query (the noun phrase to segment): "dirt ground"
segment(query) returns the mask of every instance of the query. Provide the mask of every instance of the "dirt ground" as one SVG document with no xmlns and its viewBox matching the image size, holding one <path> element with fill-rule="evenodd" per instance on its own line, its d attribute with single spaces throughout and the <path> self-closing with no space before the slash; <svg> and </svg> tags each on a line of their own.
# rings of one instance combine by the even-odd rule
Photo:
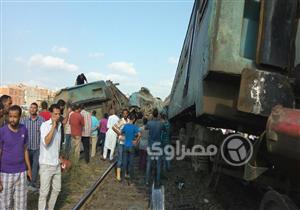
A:
<svg viewBox="0 0 300 210">
<path fill-rule="evenodd" d="M 137 166 L 137 162 L 138 158 L 135 158 L 135 178 L 131 185 L 130 185 L 128 180 L 124 180 L 123 182 L 119 183 L 115 178 L 115 171 L 112 171 L 100 186 L 97 191 L 84 208 L 86 210 L 137 210 L 148 209 L 149 203 L 149 190 L 144 184 L 144 173 L 139 170 Z"/>
<path fill-rule="evenodd" d="M 167 179 L 164 180 L 165 189 L 166 209 L 179 210 L 197 210 L 195 209 L 204 210 L 254 210 L 259 208 L 259 204 L 261 197 L 257 189 L 230 177 L 225 176 L 221 176 L 219 183 L 215 189 L 211 189 L 207 187 L 208 177 L 205 177 L 199 173 L 194 172 L 190 163 L 187 159 L 186 161 L 177 161 L 172 163 L 172 170 L 167 175 Z M 180 183 L 184 186 L 180 189 Z"/>
<path fill-rule="evenodd" d="M 100 160 L 100 156 L 97 154 L 96 158 L 92 158 L 89 164 L 87 164 L 81 159 L 77 168 L 73 168 L 68 172 L 64 172 L 62 175 L 62 190 L 58 198 L 57 203 L 55 209 L 64 210 L 68 210 L 72 208 L 84 193 L 97 179 L 108 167 L 111 164 L 107 161 L 105 162 Z M 34 193 L 30 192 L 28 194 L 28 210 L 36 210 L 38 207 L 38 199 L 39 193 L 37 192 Z"/>
<path fill-rule="evenodd" d="M 172 171 L 165 173 L 162 177 L 162 183 L 165 188 L 165 209 L 168 210 L 229 210 L 254 210 L 259 208 L 259 204 L 262 196 L 258 190 L 254 187 L 230 177 L 225 176 L 221 176 L 219 183 L 215 189 L 208 188 L 207 183 L 208 177 L 205 177 L 199 173 L 194 172 L 190 162 L 187 160 L 185 161 L 177 161 L 172 163 Z M 136 180 L 132 186 L 128 186 L 127 182 L 119 183 L 114 178 L 114 172 L 107 178 L 99 188 L 94 196 L 84 208 L 86 210 L 92 210 L 97 209 L 102 210 L 133 210 L 131 209 L 138 210 L 149 209 L 149 198 L 150 188 L 144 185 L 144 173 L 139 172 L 136 166 L 135 169 L 138 173 Z M 180 183 L 184 185 L 180 189 Z"/>
<path fill-rule="evenodd" d="M 171 171 L 162 175 L 162 183 L 165 188 L 165 210 L 172 210 L 253 210 L 258 209 L 261 197 L 260 192 L 252 186 L 230 177 L 224 176 L 221 177 L 216 189 L 211 189 L 207 187 L 207 177 L 193 171 L 191 164 L 188 160 L 172 162 Z M 145 186 L 144 181 L 144 172 L 139 171 L 137 164 L 138 156 L 135 159 L 135 181 L 130 186 L 127 180 L 121 183 L 115 180 L 115 172 L 113 169 L 93 195 L 83 209 L 88 210 L 138 210 L 149 209 L 149 198 L 150 188 Z M 98 156 L 91 160 L 89 166 L 81 160 L 78 168 L 63 174 L 62 185 L 62 191 L 59 196 L 57 203 L 56 209 L 71 209 L 84 193 L 97 179 L 107 168 L 111 164 L 107 161 L 103 163 Z M 33 210 L 37 209 L 37 205 L 38 193 L 29 193 L 29 204 L 28 209 Z"/>
</svg>

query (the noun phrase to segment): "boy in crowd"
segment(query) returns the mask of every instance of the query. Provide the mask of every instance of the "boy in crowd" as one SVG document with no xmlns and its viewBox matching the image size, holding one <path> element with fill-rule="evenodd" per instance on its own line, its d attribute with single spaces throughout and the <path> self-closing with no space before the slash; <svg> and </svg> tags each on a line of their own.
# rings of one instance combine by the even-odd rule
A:
<svg viewBox="0 0 300 210">
<path fill-rule="evenodd" d="M 27 149 L 28 139 L 28 134 L 27 130 L 25 126 L 19 123 L 22 114 L 22 110 L 19 106 L 15 105 L 9 108 L 8 113 L 8 123 L 0 129 L 0 197 L 0 210 L 19 209 L 27 209 L 27 190 L 26 177 L 28 176 L 31 181 L 32 175 L 29 157 L 29 153 Z"/>
</svg>

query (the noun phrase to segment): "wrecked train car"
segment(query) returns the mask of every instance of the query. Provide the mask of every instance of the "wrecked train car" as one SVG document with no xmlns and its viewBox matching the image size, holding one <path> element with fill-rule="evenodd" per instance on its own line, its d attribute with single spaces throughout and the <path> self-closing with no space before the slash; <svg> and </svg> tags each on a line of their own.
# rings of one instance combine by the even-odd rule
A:
<svg viewBox="0 0 300 210">
<path fill-rule="evenodd" d="M 58 92 L 55 97 L 54 101 L 59 101 L 57 100 L 62 99 L 68 103 L 73 104 L 82 104 L 86 105 L 88 111 L 96 110 L 98 119 L 101 119 L 105 113 L 109 113 L 109 109 L 115 109 L 116 111 L 120 111 L 124 108 L 128 108 L 128 98 L 117 88 L 117 84 L 115 84 L 111 81 L 95 81 L 97 82 L 88 83 L 83 85 L 75 86 L 63 89 Z"/>
<path fill-rule="evenodd" d="M 151 117 L 152 112 L 154 108 L 157 108 L 159 112 L 162 112 L 164 108 L 164 106 L 163 101 L 159 98 L 153 96 L 147 88 L 143 87 L 139 90 L 140 91 L 133 93 L 134 94 L 130 95 L 129 100 L 130 107 L 136 108 L 136 109 L 142 113 L 143 113 L 144 117 L 149 118 Z"/>
<path fill-rule="evenodd" d="M 248 132 L 259 134 L 266 122 L 266 117 L 271 113 L 272 107 L 278 104 L 291 108 L 295 107 L 295 93 L 293 92 L 294 68 L 300 61 L 300 28 L 297 19 L 297 1 L 291 0 L 287 1 L 243 0 L 239 1 L 223 0 L 197 0 L 194 5 L 187 32 L 184 42 L 171 92 L 171 100 L 169 108 L 169 118 L 174 120 L 187 115 L 190 120 L 196 120 L 209 126 L 224 127 L 224 122 L 229 129 L 243 129 Z"/>
<path fill-rule="evenodd" d="M 192 12 L 172 88 L 168 110 L 170 120 L 179 140 L 185 145 L 214 145 L 219 149 L 215 157 L 191 157 L 192 164 L 195 169 L 209 173 L 209 186 L 216 186 L 221 173 L 250 182 L 255 182 L 267 187 L 260 206 L 261 210 L 277 209 L 288 210 L 297 208 L 290 198 L 300 206 L 300 159 L 300 123 L 299 119 L 300 93 L 300 26 L 299 20 L 300 4 L 299 0 L 289 0 L 285 1 L 277 0 L 243 0 L 239 1 L 225 0 L 196 0 Z M 245 145 L 246 141 L 250 142 L 247 150 L 244 146 L 245 157 L 251 157 L 244 165 L 236 166 L 224 161 L 224 157 L 230 157 L 231 151 L 224 150 L 225 135 L 215 128 L 231 129 L 244 135 L 253 134 L 257 136 L 254 140 L 244 139 L 240 141 Z"/>
</svg>

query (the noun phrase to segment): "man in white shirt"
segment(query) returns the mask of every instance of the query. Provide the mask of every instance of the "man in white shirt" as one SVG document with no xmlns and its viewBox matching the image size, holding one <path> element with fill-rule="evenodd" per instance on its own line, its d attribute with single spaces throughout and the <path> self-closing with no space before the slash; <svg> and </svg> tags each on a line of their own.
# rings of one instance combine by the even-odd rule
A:
<svg viewBox="0 0 300 210">
<path fill-rule="evenodd" d="M 117 148 L 118 153 L 117 158 L 117 168 L 116 179 L 119 181 L 121 181 L 121 170 L 123 162 L 123 158 L 124 142 L 125 137 L 123 135 L 119 135 L 118 137 Z M 129 123 L 128 114 L 129 116 L 129 110 L 127 109 L 123 109 L 122 114 L 123 117 L 113 126 L 113 129 L 117 134 L 121 132 L 125 124 Z M 126 175 L 127 177 L 127 174 Z"/>
<path fill-rule="evenodd" d="M 90 160 L 90 144 L 92 127 L 91 114 L 87 111 L 85 109 L 85 105 L 82 104 L 81 107 L 81 114 L 84 120 L 84 125 L 82 131 L 82 135 L 81 139 L 84 149 L 84 154 L 85 162 L 88 164 Z"/>
<path fill-rule="evenodd" d="M 104 160 L 106 160 L 108 152 L 109 149 L 110 151 L 110 160 L 112 161 L 114 156 L 114 152 L 116 145 L 117 139 L 117 135 L 113 129 L 113 127 L 119 120 L 119 118 L 116 114 L 115 116 L 115 111 L 116 110 L 112 109 L 110 111 L 110 117 L 109 115 L 107 126 L 108 130 L 106 134 L 104 150 L 103 155 Z"/>
<path fill-rule="evenodd" d="M 41 134 L 40 155 L 39 159 L 40 169 L 40 193 L 38 207 L 39 210 L 46 210 L 44 209 L 52 210 L 54 209 L 57 198 L 61 189 L 61 170 L 60 165 L 59 154 L 61 142 L 61 123 L 59 122 L 60 116 L 60 107 L 55 104 L 50 107 L 51 115 L 51 119 L 45 122 L 41 126 Z M 52 184 L 52 190 L 48 205 L 47 209 L 47 200 L 50 188 Z"/>
</svg>

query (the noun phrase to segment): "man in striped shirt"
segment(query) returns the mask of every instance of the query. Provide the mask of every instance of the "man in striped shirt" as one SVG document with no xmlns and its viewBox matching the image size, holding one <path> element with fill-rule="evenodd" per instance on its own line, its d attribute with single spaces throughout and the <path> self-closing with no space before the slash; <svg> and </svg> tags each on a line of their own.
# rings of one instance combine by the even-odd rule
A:
<svg viewBox="0 0 300 210">
<path fill-rule="evenodd" d="M 21 120 L 21 123 L 24 124 L 28 131 L 28 148 L 30 160 L 32 167 L 32 179 L 30 185 L 32 187 L 36 190 L 37 184 L 37 180 L 39 163 L 40 145 L 40 129 L 41 125 L 44 121 L 43 117 L 39 116 L 38 113 L 38 107 L 37 103 L 32 103 L 29 110 L 30 116 L 26 117 Z"/>
<path fill-rule="evenodd" d="M 84 149 L 84 154 L 85 162 L 88 164 L 90 160 L 90 142 L 92 127 L 91 114 L 87 111 L 85 110 L 85 106 L 83 103 L 81 106 L 81 114 L 84 120 L 84 125 L 82 131 L 82 135 L 81 139 Z"/>
</svg>

